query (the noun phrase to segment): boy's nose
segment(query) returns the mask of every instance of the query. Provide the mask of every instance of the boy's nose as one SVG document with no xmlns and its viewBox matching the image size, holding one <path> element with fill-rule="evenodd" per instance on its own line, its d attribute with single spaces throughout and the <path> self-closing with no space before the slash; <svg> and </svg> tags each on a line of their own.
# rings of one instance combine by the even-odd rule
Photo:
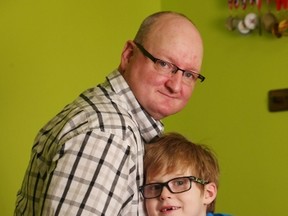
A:
<svg viewBox="0 0 288 216">
<path fill-rule="evenodd" d="M 166 199 L 171 198 L 172 194 L 168 189 L 167 187 L 163 187 L 160 197 L 161 200 L 165 200 Z"/>
</svg>

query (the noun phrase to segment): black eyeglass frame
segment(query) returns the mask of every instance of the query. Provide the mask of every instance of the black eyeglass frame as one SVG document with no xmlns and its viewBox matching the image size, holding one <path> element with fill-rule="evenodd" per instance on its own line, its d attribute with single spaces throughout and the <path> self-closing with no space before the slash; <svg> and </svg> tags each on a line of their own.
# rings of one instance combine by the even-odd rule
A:
<svg viewBox="0 0 288 216">
<path fill-rule="evenodd" d="M 139 191 L 140 191 L 144 199 L 151 199 L 156 198 L 160 196 L 162 192 L 164 187 L 166 187 L 172 194 L 176 194 L 185 192 L 190 190 L 192 186 L 192 182 L 199 183 L 197 184 L 205 185 L 209 183 L 209 181 L 204 180 L 200 178 L 198 178 L 194 176 L 182 176 L 184 177 L 180 177 L 174 178 L 162 183 L 152 183 L 146 184 L 142 186 L 139 187 Z M 184 178 L 188 178 L 190 182 L 190 187 L 187 189 L 183 191 L 177 192 L 172 191 L 170 187 L 169 188 L 169 183 L 178 179 L 182 179 Z M 152 197 L 145 197 L 144 191 L 145 187 L 150 186 L 152 185 L 157 185 L 161 186 L 161 189 L 159 195 Z"/>
<path fill-rule="evenodd" d="M 160 60 L 160 61 L 168 63 L 174 66 L 176 70 L 171 73 L 175 73 L 180 70 L 182 73 L 183 75 L 186 72 L 188 72 L 196 76 L 198 80 L 199 78 L 202 83 L 205 79 L 206 78 L 202 75 L 193 71 L 187 70 L 182 69 L 177 66 L 174 64 L 163 60 L 155 57 L 150 53 L 140 44 L 134 41 L 134 42 L 136 45 L 140 50 L 143 54 L 145 56 L 155 63 Z"/>
</svg>

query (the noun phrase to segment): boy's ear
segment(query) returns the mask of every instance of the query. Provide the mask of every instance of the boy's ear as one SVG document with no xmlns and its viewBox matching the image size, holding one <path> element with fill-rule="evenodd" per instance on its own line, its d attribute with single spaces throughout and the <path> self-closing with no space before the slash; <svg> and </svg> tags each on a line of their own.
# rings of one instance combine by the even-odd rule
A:
<svg viewBox="0 0 288 216">
<path fill-rule="evenodd" d="M 215 183 L 211 182 L 212 183 L 209 183 L 204 186 L 204 190 L 203 203 L 207 205 L 208 205 L 213 202 L 216 198 L 217 194 L 217 187 Z"/>
</svg>

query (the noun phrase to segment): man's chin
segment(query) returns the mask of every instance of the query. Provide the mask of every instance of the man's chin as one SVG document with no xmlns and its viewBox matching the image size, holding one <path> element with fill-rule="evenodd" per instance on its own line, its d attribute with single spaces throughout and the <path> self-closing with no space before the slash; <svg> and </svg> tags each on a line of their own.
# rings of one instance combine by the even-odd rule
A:
<svg viewBox="0 0 288 216">
<path fill-rule="evenodd" d="M 179 112 L 179 111 L 170 112 L 172 111 L 170 109 L 169 112 L 167 110 L 166 112 L 164 111 L 158 113 L 157 116 L 154 117 L 154 119 L 159 120 L 161 120 L 165 118 L 173 115 Z"/>
</svg>

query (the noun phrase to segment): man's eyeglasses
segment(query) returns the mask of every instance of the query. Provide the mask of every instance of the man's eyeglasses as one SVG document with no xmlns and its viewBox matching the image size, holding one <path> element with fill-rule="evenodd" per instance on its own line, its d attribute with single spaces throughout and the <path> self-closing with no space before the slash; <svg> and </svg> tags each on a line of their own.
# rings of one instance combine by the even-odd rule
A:
<svg viewBox="0 0 288 216">
<path fill-rule="evenodd" d="M 164 185 L 171 193 L 175 194 L 185 192 L 191 189 L 193 181 L 202 185 L 208 184 L 209 182 L 194 176 L 184 176 L 186 177 L 182 177 L 174 178 L 166 182 L 162 183 L 152 183 L 141 186 L 139 189 L 145 199 L 150 199 L 155 198 L 160 196 L 162 192 Z"/>
<path fill-rule="evenodd" d="M 183 82 L 189 85 L 191 85 L 197 81 L 198 78 L 202 83 L 205 79 L 206 78 L 202 75 L 196 72 L 187 70 L 180 69 L 179 67 L 169 62 L 156 58 L 151 54 L 140 44 L 136 42 L 134 42 L 139 49 L 142 53 L 145 56 L 154 62 L 156 69 L 163 74 L 168 75 L 169 77 L 173 74 L 176 74 L 179 69 L 182 73 L 183 77 Z"/>
</svg>

